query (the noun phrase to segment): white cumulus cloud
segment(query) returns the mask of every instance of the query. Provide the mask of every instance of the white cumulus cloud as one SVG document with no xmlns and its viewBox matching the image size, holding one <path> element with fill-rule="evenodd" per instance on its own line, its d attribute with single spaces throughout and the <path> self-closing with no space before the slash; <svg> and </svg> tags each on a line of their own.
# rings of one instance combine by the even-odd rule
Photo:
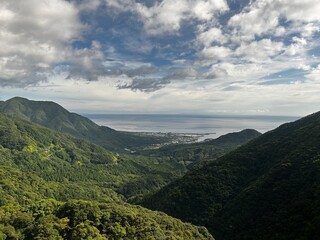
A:
<svg viewBox="0 0 320 240">
<path fill-rule="evenodd" d="M 242 43 L 236 50 L 235 54 L 240 57 L 245 61 L 261 63 L 270 61 L 271 56 L 272 57 L 280 54 L 284 47 L 284 44 L 281 42 L 274 42 L 269 39 L 263 39 L 259 41 L 254 41 L 248 44 L 246 43 Z"/>
<path fill-rule="evenodd" d="M 205 47 L 211 46 L 212 43 L 218 43 L 222 44 L 227 42 L 228 40 L 226 36 L 223 33 L 221 29 L 214 27 L 206 31 L 202 32 L 197 36 L 197 40 L 200 45 L 202 45 L 207 46 Z"/>
<path fill-rule="evenodd" d="M 40 75 L 45 73 L 49 67 L 64 60 L 68 53 L 71 42 L 80 36 L 83 27 L 78 18 L 78 11 L 75 6 L 68 2 L 63 0 L 45 0 L 41 1 L 33 0 L 18 0 L 14 1 L 8 0 L 2 0 L 0 3 L 0 51 L 0 84 L 4 85 L 19 84 L 27 84 L 39 80 Z"/>
<path fill-rule="evenodd" d="M 283 31 L 279 32 L 278 26 L 281 18 L 288 22 L 293 22 L 290 24 L 299 23 L 305 23 L 320 22 L 320 2 L 317 0 L 306 0 L 302 1 L 298 0 L 257 0 L 248 6 L 240 13 L 233 16 L 229 21 L 229 25 L 235 29 L 235 35 L 238 35 L 243 40 L 250 40 L 257 36 L 270 33 L 286 33 Z M 312 28 L 309 24 L 309 29 L 306 29 L 306 34 L 309 30 L 309 33 L 314 31 L 314 25 Z"/>
<path fill-rule="evenodd" d="M 158 35 L 166 33 L 173 33 L 179 30 L 183 21 L 187 20 L 212 21 L 220 13 L 225 12 L 229 10 L 226 0 L 178 0 L 180 1 L 172 0 L 164 0 L 160 2 L 155 2 L 155 4 L 149 7 L 135 0 L 105 0 L 107 6 L 112 8 L 119 12 L 131 12 L 135 14 L 140 18 L 144 25 L 146 32 L 151 35 Z"/>
</svg>

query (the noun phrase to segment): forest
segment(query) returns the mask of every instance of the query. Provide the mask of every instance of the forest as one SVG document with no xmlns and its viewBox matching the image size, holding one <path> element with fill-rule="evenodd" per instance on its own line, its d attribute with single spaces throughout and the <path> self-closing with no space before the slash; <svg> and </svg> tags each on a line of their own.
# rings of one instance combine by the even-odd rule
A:
<svg viewBox="0 0 320 240">
<path fill-rule="evenodd" d="M 291 239 L 312 240 L 319 234 L 320 198 L 320 153 L 318 147 L 320 143 L 320 113 L 315 113 L 294 122 L 285 124 L 262 135 L 256 131 L 248 129 L 237 133 L 227 134 L 216 139 L 199 143 L 169 145 L 158 149 L 142 150 L 135 153 L 129 153 L 92 142 L 87 137 L 80 138 L 33 121 L 12 113 L 0 113 L 0 239 L 208 239 L 227 240 L 236 239 L 287 240 Z M 23 112 L 27 103 L 23 103 L 19 108 Z M 41 111 L 47 117 L 46 111 L 44 106 Z M 38 112 L 34 108 L 32 113 Z"/>
</svg>

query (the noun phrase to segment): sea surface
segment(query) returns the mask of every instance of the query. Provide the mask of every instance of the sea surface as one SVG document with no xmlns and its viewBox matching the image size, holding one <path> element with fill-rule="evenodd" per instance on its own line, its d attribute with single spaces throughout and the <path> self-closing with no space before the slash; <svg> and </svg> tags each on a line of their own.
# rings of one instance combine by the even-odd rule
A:
<svg viewBox="0 0 320 240">
<path fill-rule="evenodd" d="M 200 141 L 209 138 L 215 138 L 227 133 L 240 131 L 244 129 L 255 129 L 260 132 L 264 133 L 275 128 L 284 123 L 293 121 L 298 119 L 300 117 L 272 116 L 228 116 L 188 115 L 170 115 L 148 114 L 83 114 L 96 123 L 103 126 L 107 126 L 120 131 L 139 132 L 161 132 L 184 133 L 192 133 L 205 134 L 198 140 Z"/>
</svg>

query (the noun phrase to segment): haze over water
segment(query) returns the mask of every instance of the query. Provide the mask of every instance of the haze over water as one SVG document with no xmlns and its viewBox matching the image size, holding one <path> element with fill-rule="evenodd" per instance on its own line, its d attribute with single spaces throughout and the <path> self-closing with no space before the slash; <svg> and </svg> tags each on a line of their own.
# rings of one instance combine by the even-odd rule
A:
<svg viewBox="0 0 320 240">
<path fill-rule="evenodd" d="M 96 123 L 103 126 L 107 126 L 120 131 L 141 132 L 162 132 L 185 133 L 192 133 L 209 134 L 204 137 L 206 138 L 215 138 L 224 134 L 250 128 L 251 129 L 255 129 L 262 133 L 266 132 L 275 128 L 284 123 L 294 121 L 300 117 L 272 116 L 228 116 L 188 115 L 168 115 L 146 114 L 85 114 L 88 117 Z"/>
</svg>

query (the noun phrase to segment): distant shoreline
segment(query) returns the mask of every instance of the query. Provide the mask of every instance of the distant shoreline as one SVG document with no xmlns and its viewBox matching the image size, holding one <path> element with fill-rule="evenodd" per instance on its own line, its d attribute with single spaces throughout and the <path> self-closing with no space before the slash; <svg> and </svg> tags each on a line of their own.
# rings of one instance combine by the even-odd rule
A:
<svg viewBox="0 0 320 240">
<path fill-rule="evenodd" d="M 163 132 L 131 132 L 121 131 L 123 132 L 141 136 L 145 135 L 146 136 L 165 137 L 172 139 L 173 143 L 181 144 L 182 143 L 192 143 L 204 141 L 207 139 L 213 139 L 205 136 L 211 136 L 217 134 L 215 133 L 183 133 Z"/>
<path fill-rule="evenodd" d="M 262 133 L 266 132 L 275 128 L 284 123 L 294 121 L 300 117 L 284 116 L 267 116 L 239 115 L 235 116 L 227 115 L 197 115 L 165 114 L 82 114 L 99 125 L 109 127 L 122 132 L 153 134 L 157 133 L 164 134 L 173 133 L 171 134 L 193 135 L 199 135 L 204 140 L 207 138 L 216 138 L 227 133 L 236 132 L 246 129 L 254 129 Z"/>
</svg>

